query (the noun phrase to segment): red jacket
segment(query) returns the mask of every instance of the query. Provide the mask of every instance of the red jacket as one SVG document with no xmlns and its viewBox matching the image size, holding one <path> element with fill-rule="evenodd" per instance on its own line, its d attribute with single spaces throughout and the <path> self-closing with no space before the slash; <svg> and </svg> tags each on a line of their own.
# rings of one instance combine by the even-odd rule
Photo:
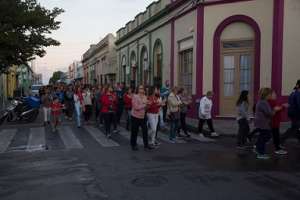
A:
<svg viewBox="0 0 300 200">
<path fill-rule="evenodd" d="M 281 119 L 281 115 L 282 111 L 278 111 L 272 118 L 272 123 L 271 127 L 274 128 L 280 128 Z M 274 109 L 277 105 L 278 106 L 282 106 L 275 100 L 269 100 L 269 102 L 268 100 L 269 104 L 274 111 Z"/>
<path fill-rule="evenodd" d="M 117 108 L 117 98 L 115 94 L 107 94 L 107 93 L 103 95 L 102 96 L 100 100 L 101 106 L 101 112 L 104 113 L 112 112 L 116 112 Z"/>
<path fill-rule="evenodd" d="M 53 102 L 50 107 L 51 107 L 51 111 L 52 115 L 57 116 L 59 116 L 61 113 L 61 109 L 62 111 L 63 105 L 62 104 L 58 102 L 59 103 L 55 103 Z"/>
<path fill-rule="evenodd" d="M 132 106 L 132 96 L 131 96 L 127 93 L 126 93 L 123 98 L 124 99 L 125 109 L 130 110 L 131 110 Z"/>
<path fill-rule="evenodd" d="M 148 98 L 149 103 L 147 109 L 147 113 L 156 114 L 158 114 L 161 106 L 160 106 L 159 102 L 159 98 L 154 96 L 155 97 L 151 96 L 149 97 Z"/>
</svg>

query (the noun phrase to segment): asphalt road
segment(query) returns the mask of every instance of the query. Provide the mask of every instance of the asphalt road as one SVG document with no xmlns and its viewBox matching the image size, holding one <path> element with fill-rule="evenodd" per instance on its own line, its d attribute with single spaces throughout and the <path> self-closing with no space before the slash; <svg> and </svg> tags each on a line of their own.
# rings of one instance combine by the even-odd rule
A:
<svg viewBox="0 0 300 200">
<path fill-rule="evenodd" d="M 203 142 L 195 139 L 183 140 L 179 143 L 175 144 L 168 143 L 163 135 L 160 136 L 161 146 L 157 149 L 150 151 L 145 151 L 141 145 L 138 152 L 131 151 L 128 138 L 129 133 L 122 129 L 121 133 L 113 135 L 112 140 L 107 142 L 100 130 L 90 126 L 78 129 L 70 123 L 62 127 L 58 132 L 52 133 L 50 127 L 27 126 L 23 125 L 2 127 L 0 133 L 0 200 L 96 200 L 100 199 L 121 200 L 192 200 L 196 199 L 215 200 L 219 199 L 226 200 L 283 200 L 287 199 L 294 200 L 300 200 L 300 149 L 296 141 L 291 141 L 287 144 L 290 155 L 280 157 L 272 154 L 272 159 L 267 161 L 256 160 L 254 154 L 250 151 L 236 151 L 234 138 L 220 138 L 213 142 Z M 269 143 L 269 152 L 272 152 L 272 143 Z"/>
</svg>

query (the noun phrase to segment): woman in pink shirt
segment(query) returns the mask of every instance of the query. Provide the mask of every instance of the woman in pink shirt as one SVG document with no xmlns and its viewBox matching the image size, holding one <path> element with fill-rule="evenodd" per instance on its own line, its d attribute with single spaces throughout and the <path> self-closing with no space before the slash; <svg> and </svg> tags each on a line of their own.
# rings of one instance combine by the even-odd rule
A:
<svg viewBox="0 0 300 200">
<path fill-rule="evenodd" d="M 137 143 L 137 139 L 139 128 L 140 127 L 142 128 L 144 147 L 146 149 L 153 149 L 153 147 L 150 147 L 148 143 L 148 133 L 146 119 L 146 111 L 148 102 L 147 98 L 145 94 L 145 90 L 143 85 L 138 86 L 138 93 L 133 95 L 132 99 L 132 103 L 131 124 L 132 125 L 131 132 L 131 144 L 132 150 L 136 151 L 138 150 Z"/>
</svg>

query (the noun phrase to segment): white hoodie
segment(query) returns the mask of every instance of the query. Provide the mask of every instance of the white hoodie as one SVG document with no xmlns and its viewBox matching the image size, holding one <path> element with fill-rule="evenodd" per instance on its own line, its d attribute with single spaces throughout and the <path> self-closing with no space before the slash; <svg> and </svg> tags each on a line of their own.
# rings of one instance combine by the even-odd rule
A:
<svg viewBox="0 0 300 200">
<path fill-rule="evenodd" d="M 199 118 L 202 119 L 209 119 L 213 118 L 211 116 L 212 104 L 213 106 L 212 100 L 211 100 L 205 96 L 201 98 L 200 103 L 198 114 Z"/>
</svg>

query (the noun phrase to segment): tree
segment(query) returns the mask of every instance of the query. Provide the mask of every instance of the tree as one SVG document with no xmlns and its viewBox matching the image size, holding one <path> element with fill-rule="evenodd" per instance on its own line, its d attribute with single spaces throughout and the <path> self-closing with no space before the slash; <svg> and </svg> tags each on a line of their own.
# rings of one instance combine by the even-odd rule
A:
<svg viewBox="0 0 300 200">
<path fill-rule="evenodd" d="M 64 73 L 60 71 L 55 71 L 57 72 L 54 72 L 52 76 L 49 80 L 49 84 L 54 84 L 59 80 L 62 78 L 63 78 L 64 74 Z"/>
<path fill-rule="evenodd" d="M 0 0 L 0 74 L 8 69 L 11 65 L 18 65 L 26 63 L 31 60 L 36 56 L 42 57 L 46 54 L 45 47 L 61 45 L 60 43 L 48 36 L 54 31 L 60 28 L 60 22 L 55 20 L 58 16 L 65 11 L 62 9 L 56 8 L 49 10 L 42 6 L 35 0 Z"/>
</svg>

